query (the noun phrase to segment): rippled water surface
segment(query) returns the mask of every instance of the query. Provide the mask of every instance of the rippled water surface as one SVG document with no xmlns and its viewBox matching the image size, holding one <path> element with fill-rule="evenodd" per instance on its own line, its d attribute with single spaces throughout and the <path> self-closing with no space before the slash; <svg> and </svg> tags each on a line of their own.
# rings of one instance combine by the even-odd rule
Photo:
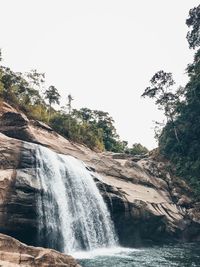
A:
<svg viewBox="0 0 200 267">
<path fill-rule="evenodd" d="M 95 250 L 91 252 L 82 252 L 74 254 L 80 264 L 84 267 L 147 267 L 169 267 L 173 266 L 188 267 L 200 267 L 200 243 L 193 243 L 191 244 L 183 244 L 163 246 L 155 246 L 150 248 L 138 249 L 119 248 L 105 249 L 101 249 Z"/>
</svg>

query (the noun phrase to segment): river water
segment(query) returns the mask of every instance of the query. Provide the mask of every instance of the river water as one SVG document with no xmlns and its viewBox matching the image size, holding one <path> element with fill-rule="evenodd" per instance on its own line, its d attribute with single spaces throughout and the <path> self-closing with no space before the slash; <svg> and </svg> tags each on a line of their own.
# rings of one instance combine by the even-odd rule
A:
<svg viewBox="0 0 200 267">
<path fill-rule="evenodd" d="M 78 261 L 83 267 L 176 267 L 200 267 L 200 243 L 186 243 L 184 244 L 169 245 L 159 246 L 155 246 L 147 248 L 133 249 L 124 249 L 122 248 L 95 250 L 92 252 L 78 253 L 74 255 L 77 258 L 79 258 Z"/>
</svg>

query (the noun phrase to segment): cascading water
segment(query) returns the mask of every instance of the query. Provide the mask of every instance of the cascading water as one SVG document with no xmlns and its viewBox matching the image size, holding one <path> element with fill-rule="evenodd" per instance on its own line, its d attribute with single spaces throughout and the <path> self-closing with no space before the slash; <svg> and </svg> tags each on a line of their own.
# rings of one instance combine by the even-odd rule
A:
<svg viewBox="0 0 200 267">
<path fill-rule="evenodd" d="M 57 154 L 42 146 L 36 145 L 36 174 L 43 192 L 38 196 L 37 203 L 38 207 L 39 235 L 40 245 L 51 247 L 67 253 L 82 250 L 89 250 L 104 247 L 109 247 L 116 246 L 117 240 L 109 213 L 105 203 L 97 188 L 95 183 L 90 173 L 82 162 L 70 156 Z"/>
</svg>

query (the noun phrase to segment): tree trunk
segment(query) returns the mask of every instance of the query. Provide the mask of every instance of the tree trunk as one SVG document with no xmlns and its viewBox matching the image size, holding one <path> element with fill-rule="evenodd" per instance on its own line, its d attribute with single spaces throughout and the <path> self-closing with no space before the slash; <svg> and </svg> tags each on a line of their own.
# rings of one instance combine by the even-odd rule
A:
<svg viewBox="0 0 200 267">
<path fill-rule="evenodd" d="M 182 153 L 184 152 L 184 151 L 179 138 L 177 129 L 175 125 L 175 124 L 172 114 L 170 114 L 170 119 L 172 123 L 175 137 L 181 149 Z"/>
</svg>

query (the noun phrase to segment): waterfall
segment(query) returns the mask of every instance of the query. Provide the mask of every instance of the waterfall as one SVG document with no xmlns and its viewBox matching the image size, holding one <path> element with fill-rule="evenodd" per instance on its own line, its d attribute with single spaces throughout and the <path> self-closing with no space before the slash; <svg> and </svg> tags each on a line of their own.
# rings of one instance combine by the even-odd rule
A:
<svg viewBox="0 0 200 267">
<path fill-rule="evenodd" d="M 109 247 L 116 246 L 117 240 L 111 218 L 105 203 L 90 173 L 86 168 L 84 163 L 71 156 L 61 155 L 36 144 L 36 175 L 40 184 L 41 192 L 37 198 L 38 221 L 39 225 L 38 237 L 40 242 L 39 245 L 43 245 L 49 247 L 54 248 L 66 253 L 82 250 L 89 250 L 104 247 Z"/>
</svg>

